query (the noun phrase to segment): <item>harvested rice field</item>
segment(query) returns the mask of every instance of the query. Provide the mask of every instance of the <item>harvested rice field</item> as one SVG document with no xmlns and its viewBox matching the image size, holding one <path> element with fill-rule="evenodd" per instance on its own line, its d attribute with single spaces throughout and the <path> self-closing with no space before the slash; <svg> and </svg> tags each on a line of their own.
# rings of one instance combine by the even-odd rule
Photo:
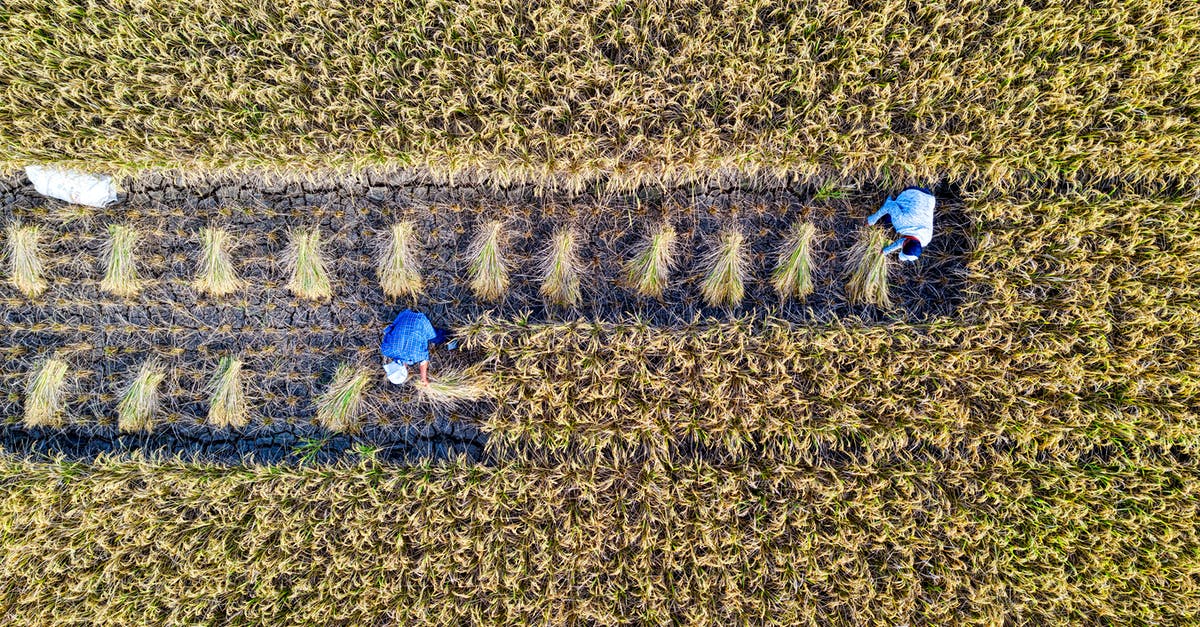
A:
<svg viewBox="0 0 1200 627">
<path fill-rule="evenodd" d="M 512 277 L 501 304 L 475 300 L 465 261 L 477 222 L 519 223 L 514 207 L 545 200 L 506 193 L 438 189 L 423 201 L 405 187 L 326 190 L 322 202 L 289 207 L 288 193 L 134 183 L 122 209 L 90 210 L 33 197 L 17 175 L 4 193 L 6 218 L 38 227 L 45 290 L 33 298 L 9 284 L 4 293 L 5 502 L 3 560 L 5 610 L 30 622 L 355 624 L 541 622 L 566 606 L 574 620 L 640 623 L 660 617 L 687 622 L 1087 622 L 1109 615 L 1188 624 L 1198 611 L 1197 454 L 1200 231 L 1188 216 L 1196 202 L 1164 190 L 1153 196 L 1064 191 L 1052 198 L 968 193 L 951 196 L 946 250 L 931 247 L 929 264 L 890 283 L 893 307 L 849 306 L 842 288 L 858 227 L 845 214 L 862 218 L 874 190 L 832 199 L 794 190 L 702 195 L 731 218 L 691 238 L 696 244 L 732 225 L 800 217 L 829 235 L 812 253 L 814 290 L 801 307 L 786 305 L 771 288 L 771 243 L 750 238 L 746 302 L 728 310 L 703 305 L 700 254 L 683 252 L 662 298 L 645 298 L 620 280 L 624 246 L 590 243 L 610 232 L 578 219 L 582 285 L 611 285 L 574 310 L 545 304 L 537 241 L 507 245 Z M 379 331 L 396 311 L 413 302 L 456 329 L 464 347 L 434 354 L 434 372 L 456 370 L 483 384 L 488 397 L 449 408 L 424 404 L 411 387 L 390 387 L 377 369 Z M 398 299 L 382 294 L 377 240 L 396 219 L 442 234 L 421 243 L 422 292 Z M 283 251 L 299 228 L 320 228 L 332 295 L 316 300 L 292 296 Z M 232 233 L 228 259 L 244 287 L 222 297 L 202 296 L 196 282 L 205 223 Z M 101 290 L 111 222 L 139 232 L 137 295 L 117 298 Z M 232 355 L 239 360 L 248 415 L 244 427 L 212 422 L 210 392 Z M 322 421 L 320 412 L 346 365 L 367 375 L 354 431 Z M 153 361 L 163 378 L 145 430 L 123 431 L 125 397 L 141 367 Z M 51 357 L 66 364 L 54 425 L 29 424 L 31 401 L 53 407 L 54 396 L 31 388 Z M 600 198 L 528 212 L 524 227 L 544 240 L 573 213 L 599 216 Z M 682 239 L 691 221 L 654 194 L 646 225 L 671 216 Z M 113 567 L 131 575 L 123 587 L 92 591 Z M 920 300 L 930 283 L 947 286 L 944 305 Z M 508 214 L 453 210 L 468 201 Z"/>
<path fill-rule="evenodd" d="M 124 448 L 238 459 L 247 453 L 279 459 L 287 441 L 304 455 L 307 444 L 338 437 L 328 450 L 350 451 L 350 442 L 313 422 L 318 398 L 340 363 L 378 372 L 380 331 L 400 309 L 417 305 L 444 327 L 467 327 L 483 317 L 538 325 L 589 320 L 621 326 L 630 321 L 670 328 L 706 320 L 825 322 L 844 319 L 862 325 L 951 319 L 962 297 L 968 237 L 959 199 L 947 198 L 941 250 L 932 251 L 918 272 L 899 274 L 891 285 L 893 307 L 853 306 L 843 292 L 849 250 L 878 192 L 858 190 L 818 199 L 819 190 L 788 189 L 753 194 L 744 192 L 554 199 L 535 196 L 530 188 L 498 192 L 395 184 L 322 189 L 295 184 L 276 191 L 231 183 L 178 188 L 159 178 L 131 186 L 127 201 L 112 209 L 92 209 L 44 199 L 19 177 L 8 180 L 6 221 L 39 229 L 42 276 L 48 287 L 34 299 L 12 285 L 0 288 L 11 341 L 5 348 L 6 416 L 21 417 L 23 389 L 35 367 L 51 355 L 70 363 L 71 385 L 59 427 L 69 427 L 69 434 L 22 431 L 19 419 L 9 434 L 15 448 L 79 455 Z M 449 409 L 428 406 L 411 387 L 400 391 L 373 375 L 361 419 L 364 440 L 395 455 L 482 455 L 480 424 L 495 404 L 480 400 Z M 224 358 L 239 359 L 248 376 L 245 393 L 256 414 L 241 433 L 213 433 L 206 387 Z M 802 299 L 782 299 L 770 283 L 782 235 L 793 222 L 814 225 L 812 292 Z M 150 433 L 124 433 L 115 419 L 123 388 L 140 365 L 153 357 L 166 368 L 159 409 Z M 713 307 L 702 297 L 706 253 L 731 229 L 745 236 L 743 297 Z M 657 297 L 643 297 L 624 274 L 644 235 L 668 222 L 677 236 L 666 286 Z M 470 286 L 470 239 L 487 222 L 500 224 L 502 254 L 512 278 L 498 299 L 481 300 Z M 561 228 L 575 231 L 579 300 L 570 306 L 544 296 L 544 276 L 534 270 Z M 380 277 L 379 253 L 391 239 L 391 224 L 411 223 L 413 261 L 422 284 L 415 294 L 386 295 Z M 320 233 L 315 253 L 324 257 L 330 296 L 316 299 L 295 294 L 286 260 L 295 232 Z M 131 256 L 139 287 L 134 294 L 105 288 L 114 229 L 137 237 Z M 214 241 L 205 229 L 226 234 L 221 242 L 235 289 L 219 295 L 197 284 L 201 255 Z M 438 355 L 437 368 L 475 372 L 482 354 L 473 349 Z M 440 425 L 432 437 L 427 424 Z"/>
<path fill-rule="evenodd" d="M 314 2 L 13 0 L 0 9 L 0 624 L 21 625 L 1200 625 L 1200 82 L 1200 4 L 1148 0 L 923 4 L 888 2 Z M 431 384 L 387 382 L 378 345 L 389 321 L 411 306 L 458 340 L 431 350 Z M 914 264 L 880 253 L 894 227 L 864 220 L 907 186 L 928 187 L 936 199 L 935 236 Z M 44 196 L 21 169 L 34 162 L 113 175 L 120 201 L 99 209 Z"/>
</svg>

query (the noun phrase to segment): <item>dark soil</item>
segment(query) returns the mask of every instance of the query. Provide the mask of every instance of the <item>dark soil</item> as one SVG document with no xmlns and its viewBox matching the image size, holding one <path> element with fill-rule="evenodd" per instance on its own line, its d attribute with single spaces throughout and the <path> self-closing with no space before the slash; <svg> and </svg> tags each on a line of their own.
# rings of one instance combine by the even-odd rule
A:
<svg viewBox="0 0 1200 627">
<path fill-rule="evenodd" d="M 0 446 L 13 451 L 87 457 L 103 452 L 133 450 L 230 462 L 251 455 L 258 461 L 338 458 L 363 445 L 376 448 L 381 459 L 483 455 L 485 437 L 476 426 L 487 411 L 486 404 L 438 414 L 416 404 L 408 388 L 391 387 L 380 377 L 367 392 L 375 406 L 366 431 L 356 436 L 332 435 L 312 425 L 313 403 L 340 362 L 378 366 L 378 336 L 391 317 L 408 305 L 426 312 L 437 326 L 455 326 L 487 313 L 536 321 L 581 318 L 618 321 L 635 315 L 664 326 L 698 317 L 776 316 L 802 324 L 847 317 L 865 323 L 920 322 L 953 315 L 962 297 L 969 238 L 961 205 L 949 190 L 939 190 L 938 234 L 918 264 L 905 264 L 892 283 L 893 310 L 849 306 L 842 292 L 845 258 L 864 216 L 875 210 L 887 192 L 862 188 L 833 199 L 812 189 L 647 191 L 633 196 L 540 197 L 533 188 L 437 187 L 403 174 L 385 179 L 347 179 L 341 186 L 263 185 L 246 179 L 190 184 L 154 176 L 124 182 L 123 202 L 105 210 L 74 207 L 40 197 L 20 174 L 0 178 L 0 219 L 42 226 L 46 270 L 52 287 L 31 302 L 5 282 L 0 288 L 1 415 L 6 416 Z M 733 310 L 706 308 L 699 299 L 700 260 L 722 227 L 741 228 L 752 248 L 754 273 L 743 305 Z M 400 218 L 416 220 L 424 238 L 426 293 L 415 303 L 387 302 L 378 286 L 373 257 L 389 225 Z M 660 300 L 641 299 L 620 284 L 621 265 L 645 231 L 669 216 L 683 237 L 678 277 Z M 25 377 L 37 359 L 57 350 L 74 368 L 68 406 L 74 424 L 65 431 L 27 430 L 19 426 Z M 507 248 L 514 269 L 512 290 L 500 306 L 476 302 L 467 286 L 463 254 L 479 222 L 497 217 L 509 225 Z M 567 310 L 546 305 L 538 294 L 537 261 L 552 231 L 567 224 L 584 235 L 583 259 L 587 270 L 582 307 Z M 768 282 L 775 249 L 791 222 L 811 219 L 817 226 L 815 293 L 802 304 L 780 305 Z M 305 301 L 289 294 L 280 260 L 290 229 L 320 225 L 336 292 L 330 304 Z M 204 387 L 222 355 L 242 356 L 257 417 L 245 431 L 219 431 L 205 425 Z M 170 368 L 163 390 L 163 423 L 152 435 L 119 435 L 113 423 L 119 394 L 140 362 L 153 355 Z M 232 257 L 250 288 L 223 300 L 200 296 L 191 286 L 201 226 L 224 225 L 239 239 Z M 130 223 L 140 231 L 139 268 L 147 286 L 137 298 L 122 299 L 99 290 L 107 224 Z M 433 369 L 466 365 L 471 354 L 435 352 Z"/>
<path fill-rule="evenodd" d="M 253 463 L 268 464 L 296 462 L 325 463 L 367 457 L 386 462 L 405 463 L 463 455 L 475 460 L 486 461 L 489 457 L 483 446 L 483 437 L 470 423 L 439 418 L 421 424 L 386 428 L 371 426 L 355 436 L 334 433 L 314 427 L 302 427 L 288 424 L 254 425 L 244 430 L 215 429 L 204 426 L 169 425 L 147 434 L 118 433 L 114 430 L 71 427 L 66 429 L 29 429 L 17 424 L 6 425 L 0 445 L 8 451 L 31 456 L 63 456 L 69 459 L 90 459 L 103 454 L 140 452 L 150 457 L 178 457 L 206 462 L 232 465 Z"/>
</svg>

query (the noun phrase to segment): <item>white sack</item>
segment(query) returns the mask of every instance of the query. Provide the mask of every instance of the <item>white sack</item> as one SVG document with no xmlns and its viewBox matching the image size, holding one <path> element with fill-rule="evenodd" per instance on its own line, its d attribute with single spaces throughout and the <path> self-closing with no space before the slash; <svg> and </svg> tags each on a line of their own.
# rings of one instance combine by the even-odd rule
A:
<svg viewBox="0 0 1200 627">
<path fill-rule="evenodd" d="M 93 175 L 78 171 L 58 168 L 50 166 L 30 165 L 25 168 L 25 173 L 37 191 L 42 195 L 76 204 L 101 207 L 114 203 L 119 199 L 111 175 Z"/>
<path fill-rule="evenodd" d="M 388 380 L 394 384 L 399 385 L 405 383 L 408 378 L 408 372 L 405 365 L 394 362 L 389 362 L 384 365 L 385 372 Z"/>
</svg>

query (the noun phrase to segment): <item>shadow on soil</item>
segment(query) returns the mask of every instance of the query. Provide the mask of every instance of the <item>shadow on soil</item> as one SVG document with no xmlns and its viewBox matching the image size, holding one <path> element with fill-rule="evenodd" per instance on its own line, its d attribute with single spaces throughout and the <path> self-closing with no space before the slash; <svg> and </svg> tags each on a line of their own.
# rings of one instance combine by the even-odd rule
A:
<svg viewBox="0 0 1200 627">
<path fill-rule="evenodd" d="M 368 457 L 382 462 L 406 464 L 426 459 L 443 459 L 460 456 L 483 462 L 488 462 L 483 439 L 477 430 L 443 419 L 429 423 L 389 429 L 369 428 L 354 436 L 331 433 L 323 429 L 261 426 L 245 430 L 215 429 L 204 427 L 166 427 L 147 434 L 128 434 L 105 428 L 29 429 L 16 425 L 5 427 L 0 442 L 5 451 L 28 457 L 63 457 L 70 460 L 88 460 L 103 454 L 138 453 L 148 456 L 179 457 L 191 460 L 230 465 L 253 464 L 326 464 L 341 460 Z"/>
</svg>

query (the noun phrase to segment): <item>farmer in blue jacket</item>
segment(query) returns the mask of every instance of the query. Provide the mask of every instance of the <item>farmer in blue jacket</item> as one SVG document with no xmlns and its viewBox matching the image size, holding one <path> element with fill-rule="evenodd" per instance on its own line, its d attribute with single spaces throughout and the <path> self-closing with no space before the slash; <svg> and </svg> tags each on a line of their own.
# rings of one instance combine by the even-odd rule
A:
<svg viewBox="0 0 1200 627">
<path fill-rule="evenodd" d="M 409 309 L 401 312 L 385 330 L 381 344 L 381 351 L 384 357 L 384 368 L 389 381 L 396 384 L 403 384 L 408 378 L 408 367 L 415 364 L 419 366 L 420 378 L 422 383 L 428 384 L 429 346 L 431 342 L 436 345 L 442 344 L 447 338 L 446 332 L 433 326 L 424 314 Z M 453 341 L 448 348 L 454 348 Z"/>
<path fill-rule="evenodd" d="M 936 199 L 927 188 L 910 187 L 903 190 L 896 198 L 889 197 L 878 211 L 867 218 L 867 223 L 872 226 L 885 217 L 900 236 L 896 241 L 883 249 L 884 255 L 899 250 L 899 258 L 904 261 L 917 261 L 924 247 L 933 239 L 933 224 Z"/>
</svg>

